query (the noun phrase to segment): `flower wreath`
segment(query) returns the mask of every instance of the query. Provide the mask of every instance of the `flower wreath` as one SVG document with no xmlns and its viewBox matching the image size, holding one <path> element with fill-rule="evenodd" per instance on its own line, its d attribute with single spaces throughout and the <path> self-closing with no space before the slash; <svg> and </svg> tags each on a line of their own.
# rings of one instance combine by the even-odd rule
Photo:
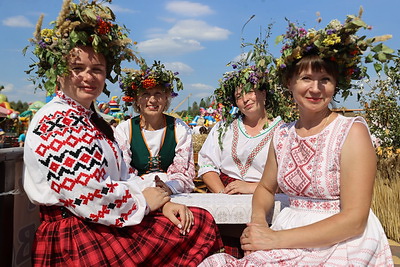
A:
<svg viewBox="0 0 400 267">
<path fill-rule="evenodd" d="M 337 19 L 333 20 L 323 29 L 318 30 L 312 29 L 307 30 L 288 21 L 289 25 L 286 33 L 277 37 L 276 43 L 284 43 L 281 52 L 282 54 L 280 58 L 276 59 L 276 63 L 279 77 L 290 66 L 294 64 L 304 56 L 314 54 L 319 55 L 322 59 L 326 59 L 337 62 L 339 69 L 339 75 L 337 83 L 337 88 L 345 98 L 352 93 L 348 90 L 352 88 L 351 80 L 360 80 L 367 76 L 367 69 L 361 60 L 368 48 L 372 52 L 365 56 L 365 63 L 375 62 L 374 66 L 377 73 L 382 69 L 382 63 L 386 62 L 393 57 L 394 51 L 381 43 L 374 46 L 373 43 L 391 38 L 391 34 L 379 37 L 369 38 L 365 36 L 357 36 L 356 33 L 361 29 L 372 29 L 361 19 L 362 11 L 361 7 L 358 16 L 348 15 L 343 25 Z"/>
<path fill-rule="evenodd" d="M 120 78 L 119 85 L 125 95 L 122 98 L 126 105 L 126 106 L 130 106 L 134 102 L 136 102 L 139 92 L 156 87 L 157 85 L 161 85 L 165 90 L 167 92 L 171 92 L 171 98 L 178 96 L 178 94 L 174 90 L 174 83 L 176 86 L 176 90 L 179 91 L 183 89 L 183 84 L 178 76 L 177 78 L 178 72 L 172 72 L 171 70 L 167 70 L 164 65 L 159 62 L 161 61 L 154 61 L 153 65 L 150 67 L 142 60 L 141 66 L 140 70 L 130 69 L 122 69 L 126 74 Z"/>
<path fill-rule="evenodd" d="M 234 113 L 232 109 L 236 104 L 235 101 L 235 91 L 238 86 L 242 86 L 244 92 L 248 92 L 253 89 L 258 90 L 269 90 L 268 70 L 259 68 L 255 65 L 245 66 L 239 69 L 237 64 L 232 64 L 233 71 L 226 72 L 223 74 L 223 78 L 219 80 L 219 87 L 214 91 L 215 101 L 217 103 L 222 104 L 222 117 L 224 120 L 225 124 L 229 125 L 231 122 L 241 114 L 240 111 Z"/>
<path fill-rule="evenodd" d="M 34 37 L 30 41 L 34 47 L 33 54 L 39 59 L 25 73 L 30 74 L 33 70 L 36 75 L 32 75 L 30 79 L 38 88 L 47 90 L 49 96 L 55 92 L 57 76 L 63 75 L 69 72 L 66 57 L 73 48 L 79 45 L 88 45 L 93 47 L 96 52 L 104 55 L 107 62 L 107 79 L 113 83 L 117 81 L 121 71 L 120 65 L 122 60 L 138 60 L 130 48 L 132 41 L 127 37 L 128 31 L 124 26 L 120 26 L 115 23 L 115 16 L 111 9 L 105 5 L 99 4 L 94 0 L 90 2 L 86 0 L 81 0 L 79 4 L 73 3 L 72 0 L 64 0 L 61 10 L 56 20 L 50 23 L 54 25 L 52 29 L 41 29 L 44 15 L 41 15 L 36 26 Z M 112 3 L 112 0 L 104 0 L 100 2 Z M 111 72 L 116 73 L 115 77 L 111 77 Z M 106 88 L 103 89 L 104 93 L 109 94 Z M 25 55 L 28 46 L 22 51 Z"/>
</svg>

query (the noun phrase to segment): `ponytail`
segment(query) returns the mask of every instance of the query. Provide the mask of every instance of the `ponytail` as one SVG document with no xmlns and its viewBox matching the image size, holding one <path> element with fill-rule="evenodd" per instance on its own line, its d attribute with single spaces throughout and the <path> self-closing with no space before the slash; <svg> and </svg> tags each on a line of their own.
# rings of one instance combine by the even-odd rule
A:
<svg viewBox="0 0 400 267">
<path fill-rule="evenodd" d="M 110 125 L 96 112 L 93 102 L 90 107 L 93 112 L 90 119 L 92 122 L 100 132 L 102 132 L 109 140 L 114 141 L 115 141 L 114 132 Z"/>
</svg>

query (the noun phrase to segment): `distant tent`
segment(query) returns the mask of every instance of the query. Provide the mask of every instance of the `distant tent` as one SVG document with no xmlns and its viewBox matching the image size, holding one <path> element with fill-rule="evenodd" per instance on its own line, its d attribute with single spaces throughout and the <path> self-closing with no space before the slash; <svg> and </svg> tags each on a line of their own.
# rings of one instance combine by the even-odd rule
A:
<svg viewBox="0 0 400 267">
<path fill-rule="evenodd" d="M 23 112 L 18 116 L 21 117 L 28 117 L 32 115 L 34 113 L 30 110 L 27 110 Z"/>
<path fill-rule="evenodd" d="M 9 110 L 1 106 L 0 107 L 0 117 L 7 117 L 8 113 L 9 115 Z"/>
<path fill-rule="evenodd" d="M 37 101 L 33 102 L 30 106 L 29 104 L 28 110 L 35 111 L 35 112 L 45 105 L 46 104 L 42 101 Z"/>
</svg>

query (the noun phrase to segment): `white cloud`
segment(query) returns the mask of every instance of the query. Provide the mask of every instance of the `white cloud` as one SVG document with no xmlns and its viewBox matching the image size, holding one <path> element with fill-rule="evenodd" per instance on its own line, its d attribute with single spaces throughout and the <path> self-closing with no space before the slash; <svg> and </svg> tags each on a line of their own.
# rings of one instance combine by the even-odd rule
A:
<svg viewBox="0 0 400 267">
<path fill-rule="evenodd" d="M 9 17 L 3 20 L 2 23 L 3 25 L 11 27 L 34 27 L 34 24 L 29 21 L 26 17 L 22 16 L 15 16 L 13 17 Z"/>
<path fill-rule="evenodd" d="M 176 36 L 194 39 L 197 40 L 224 40 L 232 33 L 228 30 L 218 27 L 210 25 L 203 21 L 199 20 L 183 20 L 176 23 L 167 33 L 171 36 Z"/>
<path fill-rule="evenodd" d="M 147 32 L 146 37 L 151 39 L 162 38 L 166 36 L 165 31 L 165 29 L 161 28 L 156 28 L 155 27 L 147 29 Z"/>
<path fill-rule="evenodd" d="M 200 3 L 196 3 L 187 1 L 173 1 L 168 3 L 167 2 L 166 9 L 169 11 L 180 15 L 192 17 L 196 17 L 200 16 L 207 15 L 214 13 L 214 11 L 208 6 Z"/>
<path fill-rule="evenodd" d="M 20 100 L 24 102 L 30 103 L 39 100 L 44 101 L 45 99 L 45 92 L 39 89 L 35 91 L 35 86 L 32 84 L 27 84 L 23 86 L 19 87 L 11 83 L 9 83 L 4 85 L 5 88 L 1 91 L 1 93 L 6 95 L 9 102 L 13 101 L 16 102 Z"/>
<path fill-rule="evenodd" d="M 2 86 L 4 86 L 4 89 L 1 90 L 0 93 L 5 94 L 13 91 L 14 87 L 14 85 L 10 83 Z"/>
<path fill-rule="evenodd" d="M 213 94 L 213 92 L 215 88 L 209 85 L 204 84 L 200 83 L 196 83 L 194 84 L 190 84 L 187 86 L 185 87 L 189 87 L 193 92 L 193 96 L 196 98 L 204 98 L 208 97 Z"/>
<path fill-rule="evenodd" d="M 166 68 L 171 70 L 174 72 L 179 72 L 180 75 L 192 73 L 194 70 L 188 65 L 184 63 L 180 62 L 166 62 L 164 64 Z"/>
<path fill-rule="evenodd" d="M 137 11 L 127 8 L 125 8 L 115 4 L 105 4 L 109 6 L 114 13 L 136 13 Z"/>
<path fill-rule="evenodd" d="M 148 40 L 138 43 L 137 47 L 139 52 L 153 55 L 158 54 L 174 56 L 204 49 L 198 41 L 194 40 L 177 37 L 165 37 L 163 38 L 157 38 Z"/>
</svg>

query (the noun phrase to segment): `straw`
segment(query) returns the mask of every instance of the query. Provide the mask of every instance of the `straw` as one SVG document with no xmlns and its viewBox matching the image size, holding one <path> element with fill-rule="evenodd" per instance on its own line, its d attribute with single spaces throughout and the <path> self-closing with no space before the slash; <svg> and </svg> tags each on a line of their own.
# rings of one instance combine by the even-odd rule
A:
<svg viewBox="0 0 400 267">
<path fill-rule="evenodd" d="M 398 154 L 389 158 L 385 158 L 378 156 L 378 162 L 376 178 L 374 188 L 374 193 L 372 201 L 372 209 L 380 221 L 388 238 L 400 243 L 400 157 Z"/>
</svg>

